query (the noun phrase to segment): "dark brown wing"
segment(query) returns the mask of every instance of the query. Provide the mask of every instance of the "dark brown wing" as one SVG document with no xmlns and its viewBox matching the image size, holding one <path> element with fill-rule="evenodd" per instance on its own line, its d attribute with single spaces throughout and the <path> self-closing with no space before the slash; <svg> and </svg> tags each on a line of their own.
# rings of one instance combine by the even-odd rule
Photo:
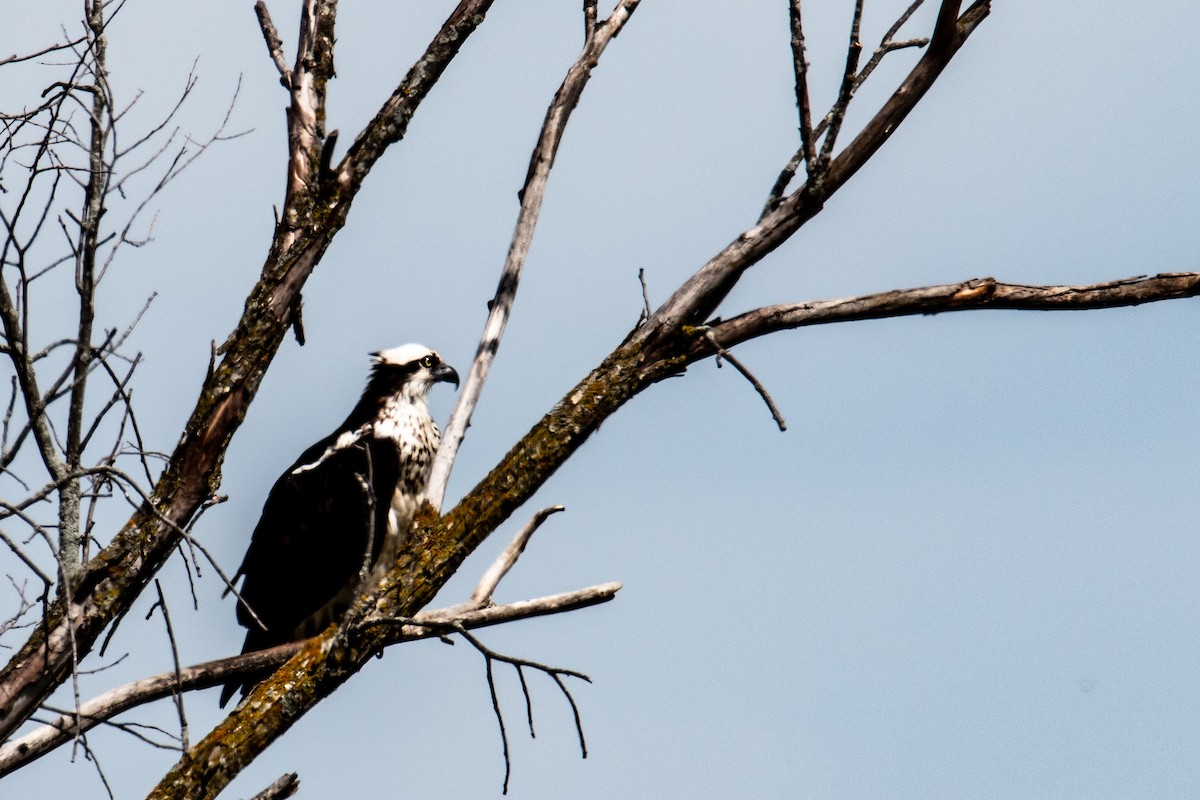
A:
<svg viewBox="0 0 1200 800">
<path fill-rule="evenodd" d="M 239 602 L 236 618 L 248 631 L 242 652 L 250 652 L 313 635 L 341 616 L 353 596 L 363 565 L 373 563 L 385 539 L 389 506 L 399 470 L 398 457 L 394 442 L 367 437 L 348 447 L 329 452 L 339 433 L 312 446 L 278 479 L 269 494 L 239 573 L 245 577 L 239 594 L 255 615 Z M 244 693 L 265 675 L 227 684 L 222 691 L 221 706 L 241 687 Z"/>
</svg>

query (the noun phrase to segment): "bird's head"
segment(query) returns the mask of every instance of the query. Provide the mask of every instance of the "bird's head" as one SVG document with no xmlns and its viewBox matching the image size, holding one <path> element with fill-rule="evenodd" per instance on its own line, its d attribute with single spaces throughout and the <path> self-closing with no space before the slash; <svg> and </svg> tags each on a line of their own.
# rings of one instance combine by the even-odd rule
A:
<svg viewBox="0 0 1200 800">
<path fill-rule="evenodd" d="M 411 400 L 423 399 L 432 385 L 438 382 L 448 382 L 458 386 L 460 377 L 453 368 L 443 362 L 436 352 L 420 344 L 407 344 L 374 353 L 370 383 L 378 393 L 391 396 L 399 395 Z"/>
</svg>

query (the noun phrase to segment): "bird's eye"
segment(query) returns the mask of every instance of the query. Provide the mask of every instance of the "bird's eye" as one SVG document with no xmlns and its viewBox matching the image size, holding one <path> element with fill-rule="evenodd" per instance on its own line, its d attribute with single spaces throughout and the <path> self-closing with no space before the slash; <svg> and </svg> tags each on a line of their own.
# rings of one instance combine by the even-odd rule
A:
<svg viewBox="0 0 1200 800">
<path fill-rule="evenodd" d="M 431 369 L 437 365 L 438 361 L 437 357 L 433 355 L 426 355 L 420 360 L 420 364 L 427 369 Z"/>
</svg>

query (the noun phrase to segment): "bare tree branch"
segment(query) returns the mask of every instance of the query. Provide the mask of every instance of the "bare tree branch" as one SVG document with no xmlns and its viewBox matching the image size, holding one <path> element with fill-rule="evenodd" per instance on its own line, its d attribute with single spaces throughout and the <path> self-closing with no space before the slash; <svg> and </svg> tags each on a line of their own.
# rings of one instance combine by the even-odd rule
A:
<svg viewBox="0 0 1200 800">
<path fill-rule="evenodd" d="M 0 66 L 4 66 L 10 64 L 33 60 L 52 53 L 73 49 L 86 40 L 86 36 L 82 36 L 75 39 L 69 40 L 65 42 L 51 45 L 31 53 L 18 55 L 14 54 L 0 61 Z"/>
<path fill-rule="evenodd" d="M 67 439 L 63 454 L 65 471 L 70 474 L 77 473 L 82 463 L 84 426 L 83 412 L 89 374 L 93 357 L 92 336 L 95 313 L 95 289 L 101 218 L 106 210 L 106 200 L 112 176 L 108 152 L 112 120 L 112 101 L 107 80 L 105 21 L 103 0 L 87 0 L 85 22 L 89 35 L 88 47 L 91 52 L 88 67 L 96 87 L 91 93 L 89 158 L 88 175 L 79 223 L 79 235 L 75 263 L 75 287 L 78 297 L 78 325 L 71 369 L 74 379 L 71 386 L 67 419 Z M 58 559 L 64 578 L 59 590 L 65 591 L 69 583 L 73 583 L 80 569 L 83 546 L 80 529 L 81 485 L 78 478 L 70 478 L 59 488 L 59 544 Z"/>
<path fill-rule="evenodd" d="M 468 602 L 468 607 L 478 609 L 492 603 L 492 596 L 499 583 L 520 557 L 533 534 L 550 515 L 566 510 L 564 506 L 558 505 L 539 510 L 521 530 L 509 545 L 483 575 Z"/>
<path fill-rule="evenodd" d="M 821 180 L 831 156 L 855 89 L 859 60 L 862 48 L 860 34 L 863 10 L 863 0 L 856 0 L 855 4 L 845 67 L 837 98 L 828 116 L 828 125 L 815 166 L 810 163 L 811 179 Z"/>
<path fill-rule="evenodd" d="M 178 648 L 165 597 L 163 593 L 160 581 L 156 578 L 154 582 L 158 600 L 146 615 L 148 619 L 156 607 L 159 610 L 163 618 L 170 646 L 176 681 L 176 691 L 171 695 L 175 705 L 180 727 L 179 741 L 183 751 L 189 748 L 188 726 L 182 690 L 179 688 L 181 673 Z"/>
<path fill-rule="evenodd" d="M 1200 272 L 1186 273 L 1163 273 L 1153 276 L 1140 276 L 1084 286 L 1036 286 L 1001 283 L 992 278 L 975 279 L 959 283 L 889 291 L 876 294 L 831 300 L 776 305 L 753 310 L 712 325 L 709 332 L 726 348 L 764 335 L 805 326 L 871 319 L 985 309 L 1048 311 L 1088 310 L 1136 305 L 1200 295 Z M 689 357 L 711 354 L 715 350 L 702 338 L 696 338 Z"/>
<path fill-rule="evenodd" d="M 611 40 L 619 34 L 641 0 L 621 0 L 603 23 L 596 24 L 594 3 L 584 5 L 586 38 L 582 51 L 570 68 L 551 102 L 520 193 L 521 205 L 509 250 L 472 365 L 446 428 L 439 451 L 436 455 L 425 495 L 435 509 L 441 508 L 453 463 L 470 422 L 506 327 L 542 205 L 550 172 L 567 124 L 599 60 Z"/>
<path fill-rule="evenodd" d="M 780 412 L 769 394 L 758 379 L 746 368 L 742 362 L 722 347 L 713 334 L 710 327 L 706 326 L 703 330 L 703 335 L 716 351 L 718 358 L 718 367 L 720 359 L 728 360 L 742 376 L 750 382 L 766 404 L 780 431 L 786 431 L 787 425 Z"/>
<path fill-rule="evenodd" d="M 5 619 L 0 621 L 0 637 L 11 630 L 27 627 L 33 623 L 23 620 L 27 613 L 37 606 L 37 602 L 28 599 L 26 592 L 27 583 L 19 583 L 10 575 L 7 577 L 17 596 L 17 608 Z M 50 582 L 46 580 L 43 595 L 38 601 L 45 598 L 45 592 L 49 590 Z M 4 538 L 5 542 L 11 546 L 11 542 L 0 531 L 0 537 Z M 38 571 L 34 566 L 34 572 Z"/>
<path fill-rule="evenodd" d="M 130 709 L 182 693 L 222 685 L 230 679 L 279 666 L 307 645 L 298 642 L 188 667 L 179 668 L 116 688 L 80 705 L 78 711 L 63 714 L 43 727 L 0 747 L 0 778 L 16 770 L 96 726 Z M 622 587 L 619 583 L 609 583 L 571 592 L 469 611 L 440 610 L 418 615 L 409 623 L 385 625 L 383 620 L 368 620 L 364 624 L 388 629 L 393 643 L 439 636 L 458 625 L 473 629 L 512 622 L 517 620 L 567 612 L 610 601 Z"/>
<path fill-rule="evenodd" d="M 283 52 L 283 43 L 271 18 L 264 0 L 256 0 L 255 11 L 270 55 L 280 75 L 281 82 L 285 88 L 291 89 L 291 72 L 287 65 Z"/>
<path fill-rule="evenodd" d="M 282 776 L 252 798 L 250 800 L 283 800 L 294 795 L 299 790 L 299 781 L 297 773 L 289 773 Z"/>
<path fill-rule="evenodd" d="M 542 672 L 553 679 L 571 707 L 580 744 L 582 759 L 587 757 L 586 743 L 578 707 L 571 693 L 562 679 L 565 675 L 591 683 L 591 678 L 583 673 L 501 654 L 484 645 L 478 638 L 470 634 L 461 623 L 456 623 L 453 628 L 485 658 L 486 679 L 493 709 L 500 731 L 505 769 L 501 792 L 507 795 L 511 774 L 511 762 L 507 731 L 495 683 L 493 666 L 494 662 L 507 663 L 515 669 L 519 678 L 526 704 L 530 735 L 534 736 L 532 713 L 532 703 L 524 673 L 527 668 Z"/>
<path fill-rule="evenodd" d="M 808 65 L 802 18 L 801 0 L 789 0 L 789 18 L 791 30 L 791 44 L 793 59 L 795 90 L 799 115 L 799 126 L 801 143 L 800 154 L 811 172 L 813 166 L 816 162 L 815 140 L 812 122 L 807 73 Z"/>
</svg>

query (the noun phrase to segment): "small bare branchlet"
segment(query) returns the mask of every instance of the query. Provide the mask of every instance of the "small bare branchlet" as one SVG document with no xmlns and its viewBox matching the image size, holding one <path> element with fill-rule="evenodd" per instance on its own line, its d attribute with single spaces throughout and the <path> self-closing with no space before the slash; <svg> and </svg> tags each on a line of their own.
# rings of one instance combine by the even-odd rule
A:
<svg viewBox="0 0 1200 800">
<path fill-rule="evenodd" d="M 524 185 L 519 193 L 520 208 L 508 252 L 480 339 L 477 352 L 448 423 L 432 468 L 426 495 L 436 510 L 441 508 L 452 467 L 467 430 L 506 328 L 542 206 L 549 177 L 559 145 L 571 116 L 601 56 L 609 44 L 622 31 L 641 0 L 620 0 L 607 18 L 597 21 L 595 2 L 584 0 L 585 40 L 582 52 L 570 67 L 552 101 L 530 160 Z"/>
<path fill-rule="evenodd" d="M 249 800 L 283 800 L 294 795 L 299 789 L 300 780 L 297 773 L 289 773 L 280 777 Z"/>
<path fill-rule="evenodd" d="M 27 580 L 19 584 L 11 575 L 7 576 L 16 596 L 16 603 L 9 616 L 0 621 L 0 648 L 11 649 L 2 641 L 4 636 L 11 631 L 24 629 L 29 627 L 36 622 L 25 618 L 29 612 L 37 607 L 39 600 L 30 600 L 27 594 Z"/>
<path fill-rule="evenodd" d="M 643 308 L 634 327 L 635 329 L 639 327 L 650 318 L 652 312 L 647 283 L 646 281 L 644 268 L 639 268 L 638 273 L 638 277 L 641 289 L 643 304 Z"/>
<path fill-rule="evenodd" d="M 760 221 L 779 206 L 801 166 L 805 166 L 806 182 L 801 190 L 818 195 L 823 192 L 822 177 L 832 157 L 837 138 L 853 97 L 887 54 L 904 49 L 925 47 L 930 41 L 927 36 L 896 41 L 895 37 L 925 0 L 916 0 L 895 20 L 862 68 L 858 68 L 862 47 L 859 35 L 862 23 L 864 3 L 856 0 L 852 20 L 845 67 L 836 100 L 819 122 L 813 126 L 809 95 L 809 74 L 802 14 L 802 0 L 789 0 L 789 11 L 796 100 L 799 113 L 800 146 L 781 171 L 760 214 Z"/>
<path fill-rule="evenodd" d="M 773 418 L 781 432 L 786 431 L 787 427 L 786 423 L 770 395 L 761 383 L 740 360 L 735 357 L 718 342 L 710 327 L 706 326 L 698 329 L 716 352 L 716 361 L 718 368 L 722 358 L 730 362 L 740 374 L 748 380 L 765 402 Z"/>
<path fill-rule="evenodd" d="M 499 700 L 494 673 L 494 663 L 501 663 L 511 665 L 517 673 L 525 702 L 527 722 L 531 738 L 536 738 L 533 719 L 533 705 L 524 670 L 529 669 L 547 674 L 554 681 L 571 707 L 580 746 L 582 759 L 587 757 L 587 750 L 580 712 L 575 700 L 563 679 L 567 676 L 591 683 L 591 678 L 584 673 L 502 654 L 486 646 L 460 623 L 454 623 L 453 629 L 474 647 L 485 659 L 486 678 L 493 710 L 499 727 L 505 770 L 501 793 L 507 794 L 510 781 L 512 768 L 507 729 Z"/>
<path fill-rule="evenodd" d="M 179 740 L 182 750 L 189 749 L 188 726 L 184 704 L 178 646 L 165 597 L 162 590 L 161 582 L 156 578 L 155 587 L 157 594 L 157 601 L 151 607 L 145 616 L 147 620 L 157 608 L 162 615 L 171 651 L 176 681 L 176 689 L 173 696 L 180 727 Z"/>
</svg>

